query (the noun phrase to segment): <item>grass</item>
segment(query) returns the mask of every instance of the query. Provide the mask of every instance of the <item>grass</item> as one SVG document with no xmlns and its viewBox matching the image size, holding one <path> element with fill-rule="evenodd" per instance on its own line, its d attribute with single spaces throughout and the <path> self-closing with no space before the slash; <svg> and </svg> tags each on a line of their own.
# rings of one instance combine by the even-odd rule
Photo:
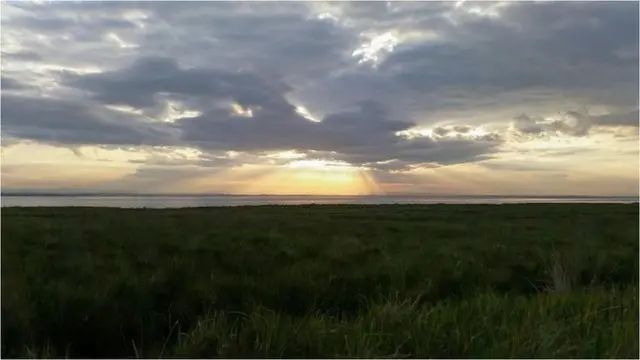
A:
<svg viewBox="0 0 640 360">
<path fill-rule="evenodd" d="M 328 205 L 148 210 L 88 208 L 3 208 L 1 213 L 2 247 L 2 357 L 433 357 L 437 358 L 528 357 L 638 358 L 638 204 L 530 204 L 526 205 Z"/>
</svg>

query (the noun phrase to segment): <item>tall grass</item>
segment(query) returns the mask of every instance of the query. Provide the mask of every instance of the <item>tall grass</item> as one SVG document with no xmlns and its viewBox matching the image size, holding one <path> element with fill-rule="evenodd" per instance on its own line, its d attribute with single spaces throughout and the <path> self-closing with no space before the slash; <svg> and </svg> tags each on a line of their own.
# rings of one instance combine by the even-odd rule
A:
<svg viewBox="0 0 640 360">
<path fill-rule="evenodd" d="M 340 206 L 258 207 L 164 210 L 72 209 L 2 209 L 2 357 L 159 357 L 190 356 L 269 357 L 527 357 L 532 356 L 637 357 L 638 206 L 604 205 L 390 206 Z"/>
<path fill-rule="evenodd" d="M 638 355 L 638 306 L 637 287 L 612 296 L 608 290 L 598 289 L 559 294 L 541 294 L 534 297 L 517 296 L 486 292 L 461 300 L 453 300 L 421 305 L 407 300 L 395 299 L 372 304 L 353 317 L 338 318 L 320 314 L 312 314 L 302 317 L 292 317 L 261 308 L 239 317 L 230 316 L 224 312 L 208 314 L 199 320 L 193 330 L 181 335 L 173 355 L 183 357 L 312 357 L 459 358 L 463 357 L 536 358 L 632 358 Z"/>
</svg>

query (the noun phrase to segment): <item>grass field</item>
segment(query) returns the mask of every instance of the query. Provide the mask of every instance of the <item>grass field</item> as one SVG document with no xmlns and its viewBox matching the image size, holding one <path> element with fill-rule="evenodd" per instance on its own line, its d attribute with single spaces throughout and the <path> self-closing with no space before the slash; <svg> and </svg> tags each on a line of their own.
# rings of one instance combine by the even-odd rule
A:
<svg viewBox="0 0 640 360">
<path fill-rule="evenodd" d="M 92 208 L 3 208 L 1 214 L 2 255 L 2 357 L 430 357 L 434 358 L 525 357 L 638 358 L 638 205 L 530 204 L 526 205 L 392 205 L 369 206 L 328 205 L 148 210 Z"/>
</svg>

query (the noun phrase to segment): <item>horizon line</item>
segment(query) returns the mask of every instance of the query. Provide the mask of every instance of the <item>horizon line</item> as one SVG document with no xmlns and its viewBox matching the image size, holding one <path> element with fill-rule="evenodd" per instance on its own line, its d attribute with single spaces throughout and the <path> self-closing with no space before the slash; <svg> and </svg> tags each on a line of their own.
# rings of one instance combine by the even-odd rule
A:
<svg viewBox="0 0 640 360">
<path fill-rule="evenodd" d="M 441 194 L 419 193 L 397 193 L 375 194 L 355 194 L 351 195 L 341 194 L 262 194 L 264 193 L 252 194 L 214 193 L 146 193 L 124 192 L 85 192 L 35 191 L 4 191 L 0 190 L 0 196 L 22 196 L 26 197 L 31 196 L 96 196 L 113 197 L 120 196 L 143 197 L 209 197 L 216 196 L 239 197 L 257 196 L 262 197 L 359 197 L 363 198 L 370 197 L 423 197 L 446 198 L 493 198 L 497 197 L 502 198 L 640 198 L 639 194 L 631 195 L 574 195 L 560 194 L 546 195 L 520 194 L 516 195 L 500 194 Z"/>
</svg>

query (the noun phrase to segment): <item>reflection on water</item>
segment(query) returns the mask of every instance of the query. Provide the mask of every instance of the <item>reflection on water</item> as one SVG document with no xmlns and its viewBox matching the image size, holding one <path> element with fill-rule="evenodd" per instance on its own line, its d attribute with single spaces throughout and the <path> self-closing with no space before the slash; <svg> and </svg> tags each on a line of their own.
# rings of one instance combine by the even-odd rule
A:
<svg viewBox="0 0 640 360">
<path fill-rule="evenodd" d="M 1 201 L 2 207 L 18 206 L 24 207 L 39 206 L 53 207 L 82 206 L 94 207 L 149 208 L 168 208 L 222 206 L 260 205 L 274 204 L 287 205 L 312 204 L 463 204 L 537 203 L 627 203 L 638 202 L 638 197 L 588 197 L 584 198 L 574 197 L 475 197 L 441 197 L 419 196 L 2 196 Z"/>
</svg>

